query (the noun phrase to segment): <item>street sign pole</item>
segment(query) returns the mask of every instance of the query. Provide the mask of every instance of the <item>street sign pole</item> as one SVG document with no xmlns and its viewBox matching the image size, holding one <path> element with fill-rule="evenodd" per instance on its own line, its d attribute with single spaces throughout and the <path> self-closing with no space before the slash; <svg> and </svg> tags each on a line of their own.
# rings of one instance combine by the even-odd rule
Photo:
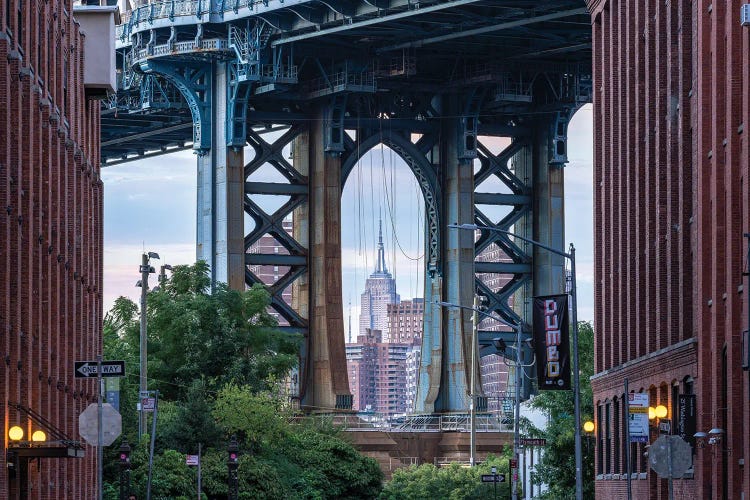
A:
<svg viewBox="0 0 750 500">
<path fill-rule="evenodd" d="M 97 451 L 97 496 L 98 500 L 102 500 L 103 496 L 103 489 L 102 485 L 103 477 L 103 448 L 102 444 L 103 440 L 102 409 L 102 371 L 101 367 L 102 355 L 97 355 L 97 387 L 98 391 L 97 398 L 97 424 L 98 428 Z"/>
<path fill-rule="evenodd" d="M 198 445 L 198 454 L 197 477 L 197 494 L 198 500 L 202 500 L 201 489 L 201 455 L 202 445 L 200 442 Z"/>
<path fill-rule="evenodd" d="M 632 461 L 631 454 L 630 429 L 630 424 L 629 419 L 630 419 L 629 396 L 629 381 L 626 376 L 624 383 L 625 399 L 624 397 L 626 422 L 625 424 L 626 458 L 627 500 L 632 500 Z M 596 452 L 596 445 L 595 447 L 595 454 Z"/>
</svg>

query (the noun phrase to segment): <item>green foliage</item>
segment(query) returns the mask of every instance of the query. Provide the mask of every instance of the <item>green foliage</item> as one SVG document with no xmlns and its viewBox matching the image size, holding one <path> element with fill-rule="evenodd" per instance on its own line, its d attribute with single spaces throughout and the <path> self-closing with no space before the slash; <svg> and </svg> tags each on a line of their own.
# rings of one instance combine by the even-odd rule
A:
<svg viewBox="0 0 750 500">
<path fill-rule="evenodd" d="M 556 499 L 575 498 L 575 433 L 574 400 L 572 391 L 543 391 L 531 401 L 531 407 L 543 410 L 550 420 L 545 430 L 538 429 L 527 420 L 522 420 L 521 424 L 525 432 L 532 437 L 544 437 L 547 443 L 543 457 L 535 467 L 535 471 L 532 475 L 535 483 L 545 483 L 548 487 L 546 493 L 538 498 Z M 581 422 L 593 419 L 593 399 L 590 378 L 593 374 L 594 364 L 593 342 L 594 337 L 593 326 L 587 322 L 579 322 L 579 343 Z M 582 444 L 583 498 L 594 498 L 594 450 L 593 443 L 588 443 L 588 438 L 582 430 Z"/>
<path fill-rule="evenodd" d="M 217 398 L 214 408 L 213 415 L 217 422 L 230 434 L 235 434 L 249 446 L 251 451 L 259 450 L 264 447 L 287 439 L 291 430 L 288 422 L 291 414 L 282 404 L 280 400 L 267 392 L 255 393 L 247 386 L 228 385 L 221 390 Z"/>
<path fill-rule="evenodd" d="M 508 498 L 510 494 L 510 488 L 508 472 L 509 468 L 508 456 L 498 457 L 490 455 L 485 462 L 473 468 L 465 467 L 455 464 L 440 468 L 427 464 L 396 470 L 391 480 L 383 488 L 380 498 L 384 500 L 425 500 L 446 499 L 450 500 L 493 499 L 497 493 L 497 498 Z M 496 466 L 499 474 L 505 473 L 506 482 L 498 483 L 496 489 L 494 484 L 481 482 L 481 474 L 491 474 L 491 466 Z"/>
<path fill-rule="evenodd" d="M 192 266 L 176 266 L 172 276 L 159 284 L 159 290 L 150 290 L 148 298 L 148 362 L 149 388 L 160 392 L 152 480 L 152 498 L 195 498 L 197 468 L 185 465 L 185 453 L 195 454 L 202 443 L 202 491 L 206 498 L 227 498 L 227 447 L 230 435 L 235 434 L 240 442 L 239 475 L 240 499 L 278 499 L 376 498 L 381 490 L 382 475 L 375 461 L 361 455 L 333 429 L 295 423 L 287 404 L 279 396 L 280 382 L 297 363 L 299 339 L 275 329 L 276 320 L 268 314 L 269 296 L 262 286 L 239 292 L 220 285 L 211 292 L 207 264 L 200 262 Z M 123 434 L 131 445 L 131 492 L 145 499 L 148 471 L 149 436 L 145 434 L 137 443 L 137 412 L 139 361 L 139 307 L 122 296 L 106 315 L 104 325 L 105 358 L 124 359 L 128 376 L 121 380 L 121 413 L 123 417 Z M 105 449 L 105 498 L 118 498 L 119 487 L 118 442 Z"/>
<path fill-rule="evenodd" d="M 276 498 L 270 484 L 279 484 L 284 492 L 284 498 L 377 498 L 382 480 L 382 473 L 375 461 L 360 454 L 332 428 L 300 424 L 290 424 L 291 413 L 270 393 L 253 393 L 250 388 L 231 385 L 224 388 L 217 398 L 214 415 L 222 427 L 244 440 L 244 448 L 255 455 L 255 460 L 249 464 L 252 468 L 246 471 L 240 463 L 241 477 L 247 477 L 247 491 L 252 491 L 256 498 Z M 267 480 L 270 470 L 276 471 L 276 481 Z"/>
<path fill-rule="evenodd" d="M 231 290 L 221 283 L 210 293 L 206 264 L 200 262 L 193 266 L 176 266 L 171 278 L 160 284 L 160 290 L 149 294 L 149 373 L 157 382 L 157 386 L 165 397 L 180 397 L 184 388 L 198 375 L 203 376 L 209 389 L 215 390 L 231 382 L 242 385 L 249 384 L 260 389 L 271 387 L 273 379 L 284 377 L 297 362 L 299 339 L 275 329 L 276 321 L 267 311 L 271 299 L 259 284 L 246 291 Z"/>
</svg>

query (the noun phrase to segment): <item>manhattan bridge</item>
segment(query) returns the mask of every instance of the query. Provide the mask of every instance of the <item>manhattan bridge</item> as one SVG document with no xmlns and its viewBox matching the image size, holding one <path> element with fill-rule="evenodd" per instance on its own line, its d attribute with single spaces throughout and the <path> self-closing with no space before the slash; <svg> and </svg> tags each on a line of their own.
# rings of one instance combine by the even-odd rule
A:
<svg viewBox="0 0 750 500">
<path fill-rule="evenodd" d="M 351 410 L 352 399 L 347 378 L 341 280 L 341 192 L 361 156 L 383 143 L 405 162 L 419 183 L 425 204 L 425 312 L 422 355 L 414 414 L 425 415 L 467 413 L 472 352 L 495 353 L 491 340 L 500 337 L 510 346 L 516 343 L 515 333 L 479 332 L 478 346 L 472 346 L 472 318 L 463 310 L 436 306 L 435 301 L 471 305 L 475 292 L 484 297 L 488 312 L 512 324 L 530 322 L 530 297 L 565 292 L 566 274 L 563 258 L 498 232 L 449 229 L 450 224 L 475 224 L 511 231 L 559 250 L 564 250 L 564 167 L 567 161 L 567 125 L 575 110 L 591 100 L 591 27 L 584 0 L 171 0 L 127 7 L 117 28 L 118 91 L 102 116 L 102 165 L 106 166 L 189 148 L 197 154 L 197 257 L 211 264 L 212 279 L 238 289 L 261 281 L 249 270 L 252 265 L 275 265 L 289 271 L 268 287 L 274 309 L 304 340 L 300 366 L 300 404 L 305 410 L 330 412 Z M 290 254 L 248 253 L 248 248 L 270 233 Z M 475 255 L 494 244 L 509 258 L 499 262 L 478 262 Z M 476 277 L 481 272 L 507 276 L 501 289 L 491 289 Z M 279 182 L 257 182 L 252 174 L 269 167 L 279 174 Z M 270 214 L 257 199 L 274 196 L 281 206 Z M 481 190 L 487 180 L 501 182 L 504 189 Z M 497 154 L 490 145 L 500 138 L 508 145 Z M 290 235 L 281 224 L 292 215 L 294 229 Z M 291 304 L 281 297 L 286 288 L 292 287 Z M 488 215 L 491 210 L 503 213 L 499 221 Z M 254 224 L 245 228 L 246 214 Z"/>
</svg>

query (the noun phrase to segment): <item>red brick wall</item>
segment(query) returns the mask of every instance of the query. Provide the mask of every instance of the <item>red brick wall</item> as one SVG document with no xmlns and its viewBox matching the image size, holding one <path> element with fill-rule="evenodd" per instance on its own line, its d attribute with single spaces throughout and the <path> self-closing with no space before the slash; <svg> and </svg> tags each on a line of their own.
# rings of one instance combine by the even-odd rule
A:
<svg viewBox="0 0 750 500">
<path fill-rule="evenodd" d="M 742 234 L 750 231 L 748 195 L 748 146 L 745 129 L 750 123 L 750 34 L 740 25 L 739 12 L 744 0 L 717 2 L 710 0 L 590 0 L 593 27 L 595 206 L 596 353 L 595 404 L 606 404 L 621 396 L 624 377 L 629 377 L 632 390 L 648 390 L 661 402 L 664 397 L 669 401 L 672 383 L 685 384 L 685 377 L 693 378 L 698 408 L 698 431 L 719 427 L 726 430 L 725 443 L 697 450 L 695 479 L 682 481 L 676 488 L 676 498 L 736 498 L 750 495 L 750 469 L 739 462 L 750 458 L 748 373 L 741 370 L 740 336 L 748 321 L 744 294 L 747 243 Z M 666 498 L 665 484 L 648 472 L 648 479 L 638 480 L 638 498 Z M 625 481 L 600 476 L 596 493 L 603 498 L 624 498 Z M 693 355 L 672 359 L 692 337 Z"/>
<path fill-rule="evenodd" d="M 19 497 L 21 481 L 14 480 L 6 465 L 7 431 L 11 425 L 22 425 L 27 436 L 40 427 L 6 404 L 11 401 L 33 409 L 74 440 L 79 440 L 77 419 L 82 410 L 95 399 L 96 389 L 91 382 L 74 380 L 73 361 L 93 358 L 100 349 L 102 310 L 102 185 L 99 175 L 99 102 L 85 100 L 83 85 L 83 39 L 69 3 L 23 1 L 19 27 L 18 0 L 0 1 L 0 197 L 0 390 L 4 394 L 0 406 L 3 452 L 0 456 L 0 499 Z M 88 447 L 85 459 L 45 459 L 28 463 L 28 497 L 41 499 L 94 498 L 96 486 L 95 450 Z M 67 73 L 62 67 L 67 60 Z"/>
</svg>

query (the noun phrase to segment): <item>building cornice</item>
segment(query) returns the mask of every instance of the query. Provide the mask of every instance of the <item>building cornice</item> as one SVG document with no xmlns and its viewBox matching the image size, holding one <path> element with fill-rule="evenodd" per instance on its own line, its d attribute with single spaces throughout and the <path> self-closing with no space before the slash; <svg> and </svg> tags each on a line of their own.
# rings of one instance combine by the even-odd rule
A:
<svg viewBox="0 0 750 500">
<path fill-rule="evenodd" d="M 592 387 L 595 393 L 605 391 L 617 387 L 621 387 L 624 379 L 628 378 L 633 388 L 637 390 L 640 381 L 646 381 L 661 373 L 697 363 L 697 338 L 691 338 L 629 361 L 621 365 L 608 370 L 597 373 L 590 378 Z"/>
</svg>

